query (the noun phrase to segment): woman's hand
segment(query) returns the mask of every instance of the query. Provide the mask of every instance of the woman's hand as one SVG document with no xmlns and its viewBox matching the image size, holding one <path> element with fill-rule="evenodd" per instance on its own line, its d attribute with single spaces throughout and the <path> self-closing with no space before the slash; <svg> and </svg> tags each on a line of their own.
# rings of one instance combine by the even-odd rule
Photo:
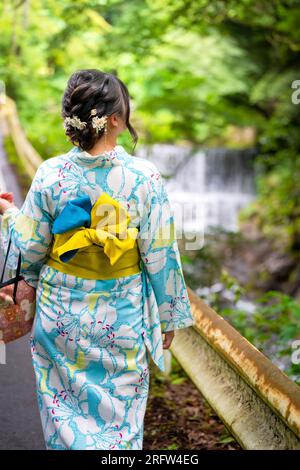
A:
<svg viewBox="0 0 300 470">
<path fill-rule="evenodd" d="M 2 192 L 4 193 L 0 193 L 0 213 L 2 216 L 6 209 L 15 206 L 14 201 L 13 193 L 11 192 Z"/>
<path fill-rule="evenodd" d="M 163 349 L 168 349 L 170 346 L 174 337 L 174 331 L 169 331 L 163 334 L 165 335 L 164 339 L 163 344 Z"/>
</svg>

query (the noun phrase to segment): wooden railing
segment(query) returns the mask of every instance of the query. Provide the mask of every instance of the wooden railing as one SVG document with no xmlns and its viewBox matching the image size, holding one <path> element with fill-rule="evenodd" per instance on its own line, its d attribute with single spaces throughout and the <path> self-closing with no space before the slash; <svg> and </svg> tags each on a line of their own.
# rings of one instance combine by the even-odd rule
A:
<svg viewBox="0 0 300 470">
<path fill-rule="evenodd" d="M 7 96 L 0 101 L 0 121 L 3 134 L 11 137 L 16 151 L 29 177 L 33 178 L 37 168 L 43 160 L 28 140 L 23 129 L 20 124 L 15 102 Z"/>
<path fill-rule="evenodd" d="M 188 375 L 216 412 L 242 447 L 246 449 L 300 449 L 300 388 L 284 374 L 269 360 L 213 310 L 204 303 L 192 290 L 188 288 L 189 297 L 196 323 L 194 327 L 177 330 L 170 349 Z M 17 153 L 28 171 L 28 175 L 32 177 L 42 160 L 27 139 L 20 125 L 15 104 L 8 96 L 4 103 L 0 104 L 0 123 L 5 132 L 11 135 Z"/>
</svg>

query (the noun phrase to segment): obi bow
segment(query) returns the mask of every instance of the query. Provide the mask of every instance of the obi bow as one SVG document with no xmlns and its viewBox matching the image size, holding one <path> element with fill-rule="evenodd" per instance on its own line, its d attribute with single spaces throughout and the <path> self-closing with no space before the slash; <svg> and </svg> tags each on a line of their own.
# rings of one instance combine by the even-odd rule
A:
<svg viewBox="0 0 300 470">
<path fill-rule="evenodd" d="M 114 265 L 123 254 L 134 247 L 138 230 L 137 228 L 128 228 L 130 218 L 126 209 L 117 201 L 104 192 L 103 192 L 93 206 L 90 199 L 87 195 L 68 201 L 66 205 L 60 214 L 53 223 L 52 232 L 55 236 L 53 250 L 62 262 L 66 262 L 73 258 L 79 249 L 82 250 L 94 244 L 99 245 L 104 247 L 104 252 L 110 260 L 110 264 Z"/>
</svg>

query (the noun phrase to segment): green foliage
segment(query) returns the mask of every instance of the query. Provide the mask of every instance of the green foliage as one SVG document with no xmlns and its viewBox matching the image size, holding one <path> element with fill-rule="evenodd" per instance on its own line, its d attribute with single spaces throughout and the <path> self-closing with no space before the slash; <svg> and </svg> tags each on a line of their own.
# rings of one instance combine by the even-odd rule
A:
<svg viewBox="0 0 300 470">
<path fill-rule="evenodd" d="M 226 141 L 226 124 L 250 125 L 253 120 L 260 120 L 259 113 L 240 100 L 240 106 L 230 104 L 231 97 L 243 97 L 249 95 L 257 69 L 255 62 L 249 60 L 233 36 L 225 35 L 215 27 L 206 35 L 172 21 L 173 5 L 165 9 L 162 2 L 133 1 L 128 4 L 118 1 L 97 2 L 81 0 L 76 3 L 64 0 L 59 3 L 49 0 L 46 4 L 40 0 L 32 0 L 27 22 L 22 7 L 14 7 L 14 2 L 8 2 L 6 8 L 2 7 L 0 24 L 4 33 L 0 43 L 0 76 L 5 80 L 8 94 L 17 100 L 22 122 L 30 139 L 45 158 L 60 152 L 67 147 L 59 117 L 61 97 L 69 76 L 75 69 L 93 67 L 115 72 L 127 83 L 136 108 L 133 119 L 143 142 L 169 142 L 188 140 L 196 143 Z M 124 143 L 129 142 L 129 136 L 123 136 Z"/>
<path fill-rule="evenodd" d="M 238 309 L 234 306 L 237 301 L 241 299 L 245 292 L 240 286 L 237 280 L 225 273 L 222 278 L 224 284 L 224 288 L 231 290 L 235 295 L 231 306 L 222 307 L 222 299 L 217 296 L 211 301 L 212 307 L 217 309 L 219 313 L 233 325 L 238 331 L 296 382 L 300 384 L 300 365 L 292 364 L 293 341 L 299 338 L 300 324 L 300 304 L 294 299 L 287 295 L 277 291 L 269 291 L 255 300 L 255 313 L 249 313 L 244 310 Z"/>
<path fill-rule="evenodd" d="M 230 432 L 226 432 L 225 434 L 220 437 L 219 442 L 223 444 L 227 444 L 230 443 L 235 442 L 235 439 L 228 433 Z"/>
</svg>

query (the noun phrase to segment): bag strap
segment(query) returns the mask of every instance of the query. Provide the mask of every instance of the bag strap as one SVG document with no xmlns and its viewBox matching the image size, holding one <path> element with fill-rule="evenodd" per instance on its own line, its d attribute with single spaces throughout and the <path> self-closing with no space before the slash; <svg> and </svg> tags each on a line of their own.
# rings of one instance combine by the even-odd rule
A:
<svg viewBox="0 0 300 470">
<path fill-rule="evenodd" d="M 20 274 L 21 264 L 21 250 L 19 253 L 17 268 L 16 272 L 16 276 L 12 278 L 7 281 L 3 282 L 4 275 L 7 262 L 11 244 L 11 235 L 10 237 L 7 252 L 5 258 L 4 264 L 0 281 L 0 288 L 11 284 L 14 283 L 13 299 L 15 304 L 16 304 L 16 298 L 18 282 L 19 280 L 23 280 L 25 278 Z"/>
<path fill-rule="evenodd" d="M 21 260 L 21 253 L 20 251 L 19 255 L 17 267 L 15 281 L 13 294 L 13 298 L 15 305 L 16 303 L 16 296 L 17 292 L 18 282 L 20 280 L 20 276 Z M 21 276 L 21 279 L 23 279 L 23 276 Z"/>
</svg>

